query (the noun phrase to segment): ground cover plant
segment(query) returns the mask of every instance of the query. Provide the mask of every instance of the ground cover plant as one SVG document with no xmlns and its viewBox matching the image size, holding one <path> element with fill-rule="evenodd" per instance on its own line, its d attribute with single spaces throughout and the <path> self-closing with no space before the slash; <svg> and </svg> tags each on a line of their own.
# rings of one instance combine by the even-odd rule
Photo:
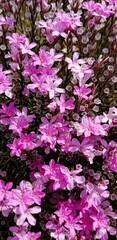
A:
<svg viewBox="0 0 117 240">
<path fill-rule="evenodd" d="M 45 0 L 0 0 L 0 139 L 0 223 L 0 240 L 34 240 L 39 239 L 46 240 L 91 240 L 95 239 L 108 240 L 117 240 L 117 229 L 116 225 L 117 213 L 117 119 L 117 12 L 117 0 L 86 1 L 80 0 L 53 1 Z"/>
</svg>

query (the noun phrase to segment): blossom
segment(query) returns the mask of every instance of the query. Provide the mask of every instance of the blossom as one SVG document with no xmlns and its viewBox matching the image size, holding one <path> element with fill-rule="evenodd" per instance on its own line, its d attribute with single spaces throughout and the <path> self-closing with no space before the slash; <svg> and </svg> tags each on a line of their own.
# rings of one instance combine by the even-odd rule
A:
<svg viewBox="0 0 117 240">
<path fill-rule="evenodd" d="M 113 107 L 111 108 L 109 108 L 109 110 L 108 114 L 104 113 L 103 112 L 102 121 L 104 123 L 108 121 L 111 128 L 111 126 L 113 126 L 112 122 L 115 117 L 116 119 L 117 113 L 117 108 Z"/>
<path fill-rule="evenodd" d="M 69 152 L 69 148 L 71 145 L 71 134 L 70 133 L 66 133 L 65 135 L 65 133 L 61 133 L 58 138 L 57 141 L 57 143 L 61 145 L 62 147 L 61 146 L 61 151 L 64 152 L 68 153 Z"/>
<path fill-rule="evenodd" d="M 29 231 L 28 230 L 27 236 L 28 234 L 28 239 L 31 240 L 35 240 L 39 239 L 40 235 L 41 237 L 41 232 L 37 232 L 37 233 Z"/>
<path fill-rule="evenodd" d="M 96 9 L 96 5 L 94 1 L 90 0 L 89 2 L 85 2 L 84 0 L 83 4 L 83 8 L 88 10 L 89 14 L 92 15 L 92 14 L 95 10 Z"/>
<path fill-rule="evenodd" d="M 61 113 L 65 112 L 65 109 L 71 110 L 74 109 L 75 106 L 73 104 L 74 100 L 72 99 L 70 99 L 65 102 L 65 95 L 63 94 L 61 94 L 60 99 L 60 101 L 57 97 L 56 102 L 59 107 L 60 107 L 60 111 Z"/>
<path fill-rule="evenodd" d="M 111 157 L 108 159 L 111 161 L 109 166 L 111 170 L 117 172 L 117 150 L 116 148 L 116 152 L 113 152 Z"/>
<path fill-rule="evenodd" d="M 70 215 L 67 220 L 67 221 L 64 226 L 71 231 L 70 232 L 71 237 L 75 237 L 76 235 L 76 231 L 74 230 L 80 231 L 78 230 L 82 230 L 82 226 L 83 225 L 79 224 L 78 225 L 79 217 L 77 217 L 74 219 L 72 215 Z"/>
<path fill-rule="evenodd" d="M 103 135 L 101 136 L 107 135 L 107 133 L 104 128 L 107 128 L 108 126 L 109 125 L 105 126 L 101 125 L 100 122 L 101 124 L 101 120 L 98 116 L 93 119 L 89 118 L 91 117 L 83 116 L 82 118 L 82 122 L 80 124 L 76 124 L 77 134 L 80 135 L 83 133 L 84 133 L 85 137 L 87 137 L 91 136 L 91 134 L 98 136 L 99 135 Z"/>
<path fill-rule="evenodd" d="M 14 138 L 16 139 L 13 140 L 13 144 L 7 144 L 7 146 L 11 149 L 13 150 L 10 152 L 11 157 L 13 157 L 15 154 L 18 158 L 21 154 L 21 150 L 23 149 L 23 144 L 20 143 L 19 139 Z"/>
<path fill-rule="evenodd" d="M 35 226 L 36 224 L 36 219 L 31 215 L 33 214 L 37 214 L 41 212 L 41 208 L 37 206 L 31 208 L 27 208 L 29 209 L 25 211 L 27 212 L 22 213 L 17 219 L 16 223 L 18 224 L 16 225 L 22 225 L 26 219 L 27 219 L 30 225 Z"/>
<path fill-rule="evenodd" d="M 50 123 L 45 117 L 40 118 L 42 119 L 40 120 L 44 123 L 39 126 L 39 131 L 41 132 L 41 136 L 40 138 L 42 142 L 49 144 L 50 145 L 46 145 L 49 147 L 54 150 L 56 150 L 55 148 L 56 142 L 58 131 L 58 127 L 61 126 L 61 123 L 57 122 L 54 121 L 57 119 L 57 116 L 55 116 L 51 119 Z"/>
<path fill-rule="evenodd" d="M 62 172 L 60 168 L 58 167 L 57 171 L 55 172 L 53 172 L 53 177 L 52 175 L 51 179 L 54 180 L 53 187 L 54 190 L 58 190 L 59 188 L 66 189 L 66 187 L 68 183 L 68 177 L 64 174 Z"/>
<path fill-rule="evenodd" d="M 75 63 L 76 65 L 83 64 L 86 62 L 84 59 L 77 59 L 79 58 L 79 54 L 80 53 L 76 52 L 74 53 L 73 54 L 73 62 L 70 58 L 66 57 L 65 59 L 68 64 L 68 69 L 72 69 L 74 67 Z"/>
<path fill-rule="evenodd" d="M 79 151 L 85 155 L 88 159 L 91 165 L 93 162 L 93 158 L 95 157 L 95 153 L 94 144 L 93 140 L 92 140 L 89 138 L 85 137 L 81 143 L 75 138 L 72 139 L 71 146 L 69 148 L 70 151 L 73 152 Z"/>
<path fill-rule="evenodd" d="M 31 80 L 33 83 L 27 85 L 27 89 L 34 90 L 36 87 L 41 93 L 45 93 L 46 87 L 47 86 L 45 82 L 45 75 L 42 75 L 38 77 L 36 74 L 34 74 L 31 76 Z"/>
<path fill-rule="evenodd" d="M 45 195 L 45 193 L 41 191 L 41 186 L 37 183 L 35 183 L 32 193 L 32 196 L 34 201 L 37 205 L 41 205 L 41 197 L 42 199 Z"/>
<path fill-rule="evenodd" d="M 66 207 L 65 206 L 61 204 L 61 205 L 60 209 L 54 212 L 59 218 L 59 222 L 61 226 L 64 222 L 65 221 L 67 220 L 68 216 L 71 212 L 71 210 Z"/>
<path fill-rule="evenodd" d="M 85 198 L 84 197 L 86 196 L 86 192 L 89 193 L 89 194 L 86 199 L 87 202 L 89 207 L 94 206 L 96 208 L 98 208 L 98 205 L 101 204 L 102 199 L 109 197 L 109 191 L 105 189 L 107 189 L 107 186 L 102 184 L 100 184 L 97 186 L 98 185 L 94 185 L 91 183 L 87 183 L 86 186 L 86 190 L 83 190 L 81 193 L 81 197 Z"/>
<path fill-rule="evenodd" d="M 102 211 L 99 211 L 98 213 L 94 215 L 93 213 L 90 217 L 93 219 L 94 223 L 93 221 L 93 230 L 95 230 L 99 228 L 103 228 L 101 229 L 105 228 L 106 229 L 108 221 L 109 223 L 109 218 L 107 216 L 106 217 Z"/>
<path fill-rule="evenodd" d="M 22 214 L 26 211 L 27 211 L 28 207 L 29 206 L 33 204 L 34 202 L 33 198 L 31 192 L 32 194 L 32 191 L 28 189 L 29 190 L 25 190 L 24 194 L 21 190 L 17 189 L 12 189 L 12 197 L 11 201 L 10 201 L 13 206 L 18 206 L 18 209 L 21 215 Z"/>
<path fill-rule="evenodd" d="M 14 130 L 12 131 L 16 132 L 20 134 L 21 133 L 23 128 L 28 128 L 29 125 L 26 120 L 24 115 L 20 115 L 19 117 L 11 117 L 10 119 L 10 123 L 9 130 Z"/>
<path fill-rule="evenodd" d="M 49 10 L 50 6 L 51 5 L 49 5 L 47 0 L 41 0 L 40 4 L 41 2 L 41 9 L 43 13 L 47 12 Z M 35 240 L 35 239 L 34 238 L 34 240 Z"/>
<path fill-rule="evenodd" d="M 46 89 L 49 93 L 49 97 L 50 99 L 54 98 L 55 94 L 58 93 L 63 93 L 66 91 L 64 89 L 60 88 L 57 87 L 62 83 L 62 79 L 61 78 L 57 78 L 51 79 L 53 78 L 49 77 L 46 79 L 46 83 L 47 83 Z"/>
<path fill-rule="evenodd" d="M 5 93 L 5 91 L 8 89 L 6 88 L 12 84 L 10 76 L 6 76 L 4 72 L 0 71 L 0 94 Z"/>
<path fill-rule="evenodd" d="M 10 209 L 9 205 L 9 201 L 10 200 L 6 199 L 2 201 L 0 201 L 0 210 L 2 214 L 4 217 L 8 217 L 9 215 L 9 207 Z"/>
<path fill-rule="evenodd" d="M 85 181 L 85 177 L 81 176 L 77 176 L 77 174 L 81 171 L 83 170 L 79 169 L 81 170 L 76 169 L 78 170 L 73 170 L 69 171 L 69 169 L 67 167 L 61 166 L 61 172 L 65 174 L 68 178 L 68 182 L 67 187 L 68 190 L 72 190 L 74 187 L 76 182 L 78 184 L 83 184 Z"/>
<path fill-rule="evenodd" d="M 86 89 L 86 85 L 84 83 L 80 88 L 76 86 L 73 87 L 75 88 L 74 95 L 78 95 L 79 99 L 80 102 L 83 97 L 85 99 L 88 100 L 88 96 L 87 96 L 90 92 L 91 94 L 91 89 L 87 88 Z"/>
<path fill-rule="evenodd" d="M 9 26 L 13 28 L 14 26 L 14 22 L 16 22 L 16 20 L 14 19 L 9 18 L 11 17 L 6 16 L 5 18 L 2 16 L 0 16 L 0 25 L 5 25 Z"/>
<path fill-rule="evenodd" d="M 20 142 L 23 146 L 23 149 L 29 150 L 34 149 L 35 145 L 33 142 L 32 133 L 25 135 L 22 133 L 20 135 L 20 139 L 19 144 Z"/>
<path fill-rule="evenodd" d="M 19 239 L 23 240 L 23 238 L 27 240 L 27 237 L 25 232 L 26 228 L 27 230 L 28 224 L 29 223 L 25 222 L 21 225 L 23 226 L 15 227 L 17 226 L 12 226 L 8 229 L 12 232 L 13 232 L 13 235 L 16 235 L 12 238 L 13 237 L 8 237 L 8 240 L 13 240 L 11 239 L 15 240 L 19 240 Z"/>
<path fill-rule="evenodd" d="M 96 16 L 100 17 L 98 16 L 105 18 L 105 19 L 109 17 L 111 13 L 115 13 L 112 11 L 113 6 L 112 4 L 106 5 L 105 1 L 103 0 L 100 2 L 102 3 L 95 3 L 94 1 L 90 1 L 87 3 L 88 2 L 83 2 L 83 8 L 88 10 L 89 14 L 92 15 Z"/>
<path fill-rule="evenodd" d="M 39 65 L 45 68 L 52 67 L 52 66 L 54 63 L 54 59 L 49 52 L 45 52 L 42 48 L 39 52 L 39 56 L 35 54 L 32 56 L 32 58 L 34 62 L 34 66 L 37 65 Z"/>
<path fill-rule="evenodd" d="M 21 116 L 23 117 L 19 119 L 24 119 L 25 116 L 25 121 L 30 122 L 32 122 L 34 117 L 35 118 L 37 117 L 33 114 L 29 115 L 27 115 L 28 110 L 27 107 L 23 107 L 22 110 L 22 112 L 19 112 L 21 111 L 17 109 L 16 114 L 18 117 L 22 117 Z"/>
<path fill-rule="evenodd" d="M 53 171 L 57 171 L 56 170 L 57 165 L 55 164 L 54 159 L 51 159 L 49 163 L 49 167 L 48 165 L 43 165 L 42 168 L 44 168 L 45 172 L 44 173 L 45 176 L 48 175 L 51 177 L 52 174 L 53 176 Z"/>
<path fill-rule="evenodd" d="M 0 109 L 0 113 L 4 114 L 0 116 L 3 117 L 11 117 L 12 115 L 12 118 L 15 114 L 17 109 L 18 108 L 14 107 L 14 102 L 11 102 L 7 108 L 7 105 L 5 103 L 1 103 L 2 107 L 2 109 Z"/>
<path fill-rule="evenodd" d="M 3 181 L 4 180 L 0 180 L 0 201 L 4 200 L 3 199 L 8 197 L 9 191 L 11 189 L 13 185 L 13 183 L 12 182 L 8 182 L 6 185 L 5 187 L 5 185 Z"/>
<path fill-rule="evenodd" d="M 33 62 L 29 63 L 28 65 L 24 66 L 25 69 L 23 73 L 25 75 L 23 76 L 28 75 L 32 76 L 33 74 L 37 74 L 41 72 L 42 71 L 41 68 L 37 68 L 35 67 Z"/>
<path fill-rule="evenodd" d="M 29 49 L 31 49 L 34 48 L 37 44 L 34 42 L 30 44 L 29 41 L 29 39 L 28 38 L 24 38 L 24 39 L 23 43 L 20 43 L 20 47 L 22 54 L 28 54 L 32 55 L 35 53 Z"/>
<path fill-rule="evenodd" d="M 18 33 L 13 33 L 11 38 L 11 36 L 6 36 L 6 39 L 8 39 L 10 44 L 12 44 L 16 46 L 17 47 L 21 46 L 20 45 L 20 42 L 23 42 L 25 35 L 23 34 L 19 35 Z"/>
</svg>

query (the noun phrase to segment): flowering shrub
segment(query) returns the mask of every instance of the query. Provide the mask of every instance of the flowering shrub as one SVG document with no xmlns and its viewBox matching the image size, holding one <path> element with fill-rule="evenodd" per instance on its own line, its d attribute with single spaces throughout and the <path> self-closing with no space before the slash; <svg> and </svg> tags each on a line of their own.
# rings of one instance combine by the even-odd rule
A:
<svg viewBox="0 0 117 240">
<path fill-rule="evenodd" d="M 0 239 L 17 240 L 29 240 L 44 239 L 69 240 L 98 239 L 105 240 L 117 238 L 116 220 L 117 216 L 116 208 L 117 192 L 116 184 L 117 170 L 117 144 L 116 139 L 117 117 L 116 99 L 117 67 L 117 0 L 86 1 L 78 0 L 55 1 L 43 0 L 16 0 L 8 1 L 0 0 L 0 7 L 0 107 L 1 155 L 0 205 L 2 230 L 0 234 Z M 6 223 L 7 232 L 3 230 Z"/>
</svg>

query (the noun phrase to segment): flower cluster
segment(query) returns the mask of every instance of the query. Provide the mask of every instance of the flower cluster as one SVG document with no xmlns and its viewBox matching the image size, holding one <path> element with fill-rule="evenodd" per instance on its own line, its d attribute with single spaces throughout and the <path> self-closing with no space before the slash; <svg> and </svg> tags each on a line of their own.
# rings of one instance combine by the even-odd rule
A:
<svg viewBox="0 0 117 240">
<path fill-rule="evenodd" d="M 9 230 L 2 238 L 10 240 L 31 240 L 42 239 L 71 240 L 96 239 L 107 240 L 117 236 L 116 220 L 117 216 L 116 208 L 117 192 L 116 182 L 117 170 L 117 148 L 116 135 L 117 121 L 116 92 L 115 88 L 117 80 L 117 34 L 116 13 L 117 7 L 116 0 L 88 1 L 81 1 L 69 0 L 65 1 L 33 0 L 13 0 L 11 1 L 0 1 L 0 75 L 0 121 L 1 143 L 0 157 L 1 161 L 0 172 L 0 207 L 2 225 L 6 220 Z M 13 226 L 9 225 L 14 221 Z"/>
</svg>

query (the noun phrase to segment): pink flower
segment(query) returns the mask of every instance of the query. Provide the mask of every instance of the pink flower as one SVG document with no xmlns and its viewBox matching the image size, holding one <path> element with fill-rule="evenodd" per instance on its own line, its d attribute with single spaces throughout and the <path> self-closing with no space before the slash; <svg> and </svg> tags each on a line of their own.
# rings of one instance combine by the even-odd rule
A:
<svg viewBox="0 0 117 240">
<path fill-rule="evenodd" d="M 90 0 L 89 2 L 83 2 L 83 8 L 88 10 L 89 14 L 92 15 L 96 8 L 96 5 L 94 1 Z"/>
<path fill-rule="evenodd" d="M 97 3 L 96 6 L 96 11 L 94 13 L 95 16 L 100 16 L 106 19 L 107 18 L 109 17 L 111 13 L 115 13 L 114 12 L 113 10 L 112 12 L 113 6 L 112 4 L 106 5 L 105 1 L 103 0 L 100 2 L 102 3 Z"/>
<path fill-rule="evenodd" d="M 35 183 L 34 188 L 32 194 L 33 199 L 34 201 L 37 205 L 41 205 L 41 197 L 42 199 L 45 195 L 45 193 L 41 191 L 41 186 L 37 183 Z"/>
<path fill-rule="evenodd" d="M 76 217 L 75 220 L 72 215 L 70 215 L 67 220 L 64 226 L 68 229 L 70 230 L 70 234 L 73 239 L 76 235 L 76 231 L 74 230 L 80 231 L 78 230 L 82 230 L 82 228 L 81 224 L 78 224 L 79 218 L 80 217 Z"/>
<path fill-rule="evenodd" d="M 10 118 L 11 122 L 9 128 L 9 130 L 14 130 L 12 131 L 16 132 L 20 134 L 21 133 L 23 128 L 28 128 L 29 126 L 29 125 L 26 120 L 24 115 L 20 115 L 19 117 L 12 117 Z"/>
<path fill-rule="evenodd" d="M 76 52 L 74 53 L 73 54 L 73 62 L 70 58 L 66 57 L 65 59 L 68 64 L 68 69 L 72 69 L 74 67 L 75 63 L 76 65 L 83 64 L 86 62 L 84 59 L 77 59 L 79 58 L 79 54 L 80 53 Z"/>
<path fill-rule="evenodd" d="M 12 182 L 8 182 L 6 185 L 5 187 L 5 185 L 3 181 L 4 180 L 0 180 L 0 201 L 4 200 L 3 199 L 8 197 L 9 191 L 11 189 L 13 185 L 13 183 Z"/>
<path fill-rule="evenodd" d="M 21 154 L 21 150 L 23 149 L 23 144 L 20 143 L 20 140 L 15 138 L 13 141 L 13 144 L 7 144 L 7 146 L 11 149 L 13 150 L 10 152 L 10 156 L 13 157 L 15 154 L 18 158 Z"/>
<path fill-rule="evenodd" d="M 44 168 L 45 172 L 44 173 L 45 176 L 48 175 L 50 176 L 53 175 L 53 170 L 55 173 L 57 165 L 56 163 L 55 165 L 54 159 L 51 159 L 49 163 L 49 167 L 48 165 L 43 165 L 42 168 Z"/>
<path fill-rule="evenodd" d="M 53 78 L 53 79 L 50 77 L 49 76 L 46 80 L 46 84 L 47 83 L 46 89 L 49 93 L 49 98 L 52 99 L 55 95 L 57 93 L 63 93 L 66 91 L 64 89 L 60 88 L 57 87 L 62 83 L 62 79 L 60 78 Z"/>
<path fill-rule="evenodd" d="M 11 102 L 7 108 L 7 105 L 5 103 L 1 103 L 2 107 L 2 109 L 0 109 L 0 113 L 5 114 L 1 116 L 4 117 L 10 117 L 15 115 L 17 109 L 18 108 L 14 107 L 14 102 Z"/>
<path fill-rule="evenodd" d="M 57 140 L 57 143 L 61 145 L 62 147 L 61 146 L 61 151 L 64 152 L 68 153 L 69 152 L 69 148 L 71 145 L 71 134 L 69 133 L 62 133 L 64 134 L 60 134 Z"/>
<path fill-rule="evenodd" d="M 70 170 L 67 168 L 67 167 L 61 166 L 61 172 L 67 176 L 68 177 L 68 181 L 67 188 L 68 190 L 72 190 L 74 187 L 76 182 L 78 184 L 83 184 L 85 181 L 85 177 L 81 176 L 77 176 L 77 174 L 81 171 L 83 171 L 81 169 L 77 170 L 79 169 L 75 170 L 68 171 Z"/>
<path fill-rule="evenodd" d="M 10 200 L 6 199 L 2 201 L 0 201 L 0 211 L 1 211 L 3 216 L 6 217 L 10 216 L 9 215 L 9 201 Z M 9 197 L 9 196 L 8 195 L 8 197 Z"/>
<path fill-rule="evenodd" d="M 39 52 L 39 56 L 35 54 L 35 55 L 32 56 L 32 58 L 34 61 L 34 65 L 39 65 L 45 68 L 49 68 L 47 67 L 51 68 L 54 63 L 54 60 L 49 52 L 45 52 L 45 51 L 41 49 Z"/>
<path fill-rule="evenodd" d="M 41 0 L 40 3 L 41 5 L 41 9 L 43 13 L 47 12 L 49 10 L 50 6 L 48 3 L 48 0 Z"/>
<path fill-rule="evenodd" d="M 22 225 L 26 219 L 27 219 L 30 225 L 35 226 L 36 224 L 36 219 L 31 215 L 33 214 L 37 214 L 41 212 L 41 208 L 37 206 L 36 206 L 32 208 L 30 208 L 25 212 L 20 215 L 17 219 L 16 223 L 18 224 L 16 225 Z"/>
<path fill-rule="evenodd" d="M 25 232 L 28 226 L 28 223 L 26 222 L 24 222 L 21 227 L 20 225 L 19 227 L 13 226 L 8 229 L 12 232 L 13 232 L 13 235 L 16 235 L 12 238 L 13 237 L 8 237 L 8 240 L 20 240 L 18 239 L 24 240 L 22 239 L 28 240 Z"/>
<path fill-rule="evenodd" d="M 28 65 L 24 66 L 25 69 L 23 73 L 25 75 L 23 76 L 28 75 L 32 76 L 33 74 L 37 74 L 41 72 L 41 68 L 37 68 L 35 67 L 33 62 L 29 63 Z"/>
<path fill-rule="evenodd" d="M 5 91 L 8 89 L 6 88 L 12 84 L 10 76 L 6 76 L 4 72 L 0 71 L 0 94 L 5 93 Z"/>
<path fill-rule="evenodd" d="M 69 214 L 70 214 L 72 210 L 68 209 L 68 208 L 61 204 L 61 205 L 60 209 L 54 212 L 54 214 L 56 214 L 59 218 L 59 222 L 61 226 L 64 222 L 65 220 L 66 222 Z"/>
<path fill-rule="evenodd" d="M 30 44 L 29 41 L 28 37 L 27 39 L 26 37 L 23 42 L 24 43 L 20 43 L 20 47 L 22 54 L 30 54 L 31 55 L 36 54 L 34 52 L 30 50 L 30 49 L 34 48 L 37 44 L 34 42 Z"/>
<path fill-rule="evenodd" d="M 116 148 L 116 152 L 113 152 L 111 158 L 110 156 L 109 161 L 111 161 L 110 165 L 109 166 L 112 171 L 117 172 L 117 150 Z"/>
<path fill-rule="evenodd" d="M 22 110 L 22 112 L 20 112 L 17 108 L 16 115 L 19 117 L 23 116 L 22 117 L 22 120 L 23 120 L 25 116 L 25 120 L 28 122 L 32 122 L 34 117 L 35 118 L 37 117 L 33 114 L 29 115 L 27 115 L 28 111 L 27 107 L 23 107 Z M 20 118 L 20 119 L 21 119 L 21 118 Z"/>
<path fill-rule="evenodd" d="M 57 119 L 57 116 L 54 116 L 51 120 L 50 122 L 44 117 L 41 118 L 41 120 L 43 123 L 42 125 L 41 123 L 39 130 L 41 133 L 41 141 L 45 143 L 46 145 L 46 143 L 49 144 L 48 147 L 50 146 L 51 149 L 56 150 L 55 148 L 56 142 L 58 131 L 58 126 L 62 125 L 61 124 L 57 122 L 54 121 Z"/>
<path fill-rule="evenodd" d="M 97 186 L 98 185 L 94 185 L 91 183 L 87 183 L 86 186 L 86 190 L 83 190 L 81 193 L 81 197 L 84 198 L 86 197 L 86 200 L 88 204 L 88 207 L 94 206 L 97 209 L 99 205 L 99 203 L 100 205 L 103 199 L 104 201 L 104 198 L 108 198 L 109 196 L 109 191 L 105 190 L 107 189 L 107 186 L 105 185 L 100 184 Z M 86 191 L 88 194 L 87 198 L 86 196 Z"/>
<path fill-rule="evenodd" d="M 78 95 L 79 99 L 80 102 L 83 97 L 85 99 L 88 100 L 88 96 L 87 96 L 90 92 L 91 94 L 91 89 L 87 88 L 86 89 L 86 85 L 84 83 L 80 88 L 76 86 L 73 87 L 75 88 L 74 95 Z"/>
<path fill-rule="evenodd" d="M 38 232 L 36 233 L 28 231 L 27 235 L 28 239 L 29 240 L 35 240 L 39 239 L 40 235 L 41 237 L 41 232 Z"/>
<path fill-rule="evenodd" d="M 32 135 L 31 133 L 26 135 L 25 136 L 22 132 L 20 135 L 20 141 L 19 142 L 23 145 L 23 149 L 25 149 L 29 151 L 30 150 L 34 149 L 35 145 L 33 142 Z"/>
<path fill-rule="evenodd" d="M 10 202 L 13 206 L 17 206 L 17 208 L 16 209 L 20 212 L 18 213 L 23 214 L 26 210 L 27 212 L 28 206 L 29 206 L 33 204 L 34 202 L 32 195 L 32 191 L 28 189 L 27 189 L 23 192 L 19 189 L 12 189 L 11 194 L 12 192 L 12 200 L 11 198 Z"/>
<path fill-rule="evenodd" d="M 93 140 L 92 142 L 90 138 L 86 138 L 86 136 L 81 143 L 75 138 L 72 139 L 72 142 L 70 148 L 68 149 L 72 152 L 80 151 L 82 153 L 87 157 L 91 165 L 93 163 L 93 159 L 95 156 L 95 152 Z"/>
<path fill-rule="evenodd" d="M 33 83 L 27 85 L 27 88 L 31 90 L 34 90 L 36 87 L 41 93 L 45 93 L 45 90 L 47 85 L 45 83 L 45 76 L 44 75 L 38 76 L 35 74 L 34 73 L 31 77 L 31 80 Z"/>
<path fill-rule="evenodd" d="M 8 39 L 10 44 L 12 44 L 16 46 L 17 47 L 21 46 L 20 45 L 20 42 L 23 42 L 25 35 L 23 34 L 19 35 L 18 33 L 13 33 L 11 38 L 11 36 L 7 36 L 6 39 Z"/>
<path fill-rule="evenodd" d="M 94 120 L 89 117 L 85 116 L 82 117 L 82 122 L 76 126 L 77 132 L 78 135 L 84 133 L 85 137 L 87 137 L 91 136 L 91 134 L 98 136 L 101 135 L 103 136 L 108 134 L 107 133 L 103 127 L 104 126 L 100 124 L 101 121 L 99 117 L 98 116 L 94 118 Z"/>
<path fill-rule="evenodd" d="M 94 215 L 95 214 L 90 215 L 90 216 L 93 220 L 94 221 L 93 224 L 93 230 L 95 230 L 99 228 L 103 229 L 104 228 L 105 230 L 110 219 L 106 216 L 104 214 L 102 211 L 99 211 L 98 213 Z"/>
<path fill-rule="evenodd" d="M 72 99 L 70 99 L 65 102 L 65 95 L 63 94 L 61 94 L 60 99 L 60 101 L 57 97 L 56 102 L 57 104 L 60 108 L 60 113 L 66 112 L 65 111 L 65 109 L 71 110 L 74 109 L 75 106 L 73 104 L 74 100 Z"/>
<path fill-rule="evenodd" d="M 66 187 L 68 183 L 68 177 L 64 174 L 62 172 L 60 168 L 58 166 L 58 168 L 55 173 L 54 171 L 52 177 L 50 177 L 53 181 L 54 179 L 53 188 L 54 190 L 58 190 L 59 188 L 66 189 Z"/>
<path fill-rule="evenodd" d="M 11 19 L 11 18 L 7 16 L 4 18 L 1 14 L 0 21 L 0 25 L 5 25 L 9 26 L 13 28 L 14 26 L 14 22 L 16 22 L 16 20 L 15 19 Z"/>
</svg>

